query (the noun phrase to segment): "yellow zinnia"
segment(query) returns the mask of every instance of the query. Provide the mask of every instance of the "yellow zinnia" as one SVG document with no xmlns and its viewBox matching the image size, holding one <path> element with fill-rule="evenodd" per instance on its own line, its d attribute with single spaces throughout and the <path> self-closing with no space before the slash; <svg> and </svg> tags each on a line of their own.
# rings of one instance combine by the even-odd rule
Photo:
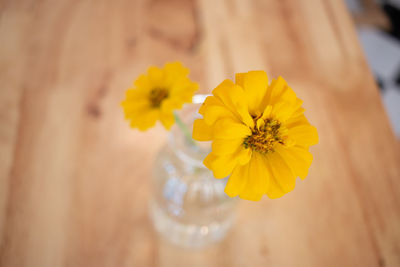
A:
<svg viewBox="0 0 400 267">
<path fill-rule="evenodd" d="M 164 68 L 152 67 L 148 69 L 147 74 L 140 75 L 138 79 L 134 82 L 134 87 L 127 90 L 126 94 L 126 98 L 121 104 L 125 114 L 125 118 L 129 120 L 131 128 L 137 128 L 142 131 L 154 126 L 157 120 L 160 120 L 163 125 L 166 129 L 170 129 L 174 122 L 174 118 L 173 111 L 182 108 L 183 103 L 191 103 L 193 94 L 198 88 L 198 84 L 193 82 L 188 78 L 189 70 L 178 62 L 164 64 Z"/>
<path fill-rule="evenodd" d="M 193 139 L 200 141 L 212 141 L 212 152 L 205 158 L 204 163 L 213 173 L 216 178 L 223 178 L 230 175 L 225 190 L 230 197 L 239 196 L 244 199 L 258 201 L 265 194 L 270 198 L 278 198 L 294 189 L 296 177 L 305 178 L 313 158 L 309 150 L 310 146 L 317 144 L 318 140 L 318 135 L 315 127 L 311 125 L 303 114 L 302 102 L 281 76 L 269 85 L 267 75 L 264 71 L 251 71 L 249 72 L 236 74 L 235 83 L 229 80 L 223 81 L 204 102 L 199 111 L 203 118 L 195 120 L 193 132 Z"/>
</svg>

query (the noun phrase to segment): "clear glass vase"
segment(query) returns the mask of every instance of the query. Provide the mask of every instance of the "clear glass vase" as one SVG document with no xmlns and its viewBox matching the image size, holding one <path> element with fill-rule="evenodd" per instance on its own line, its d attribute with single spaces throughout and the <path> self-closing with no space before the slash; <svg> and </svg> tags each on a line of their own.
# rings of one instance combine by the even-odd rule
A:
<svg viewBox="0 0 400 267">
<path fill-rule="evenodd" d="M 198 143 L 187 139 L 181 129 L 174 125 L 166 145 L 161 149 L 155 162 L 153 175 L 152 196 L 150 203 L 150 211 L 155 228 L 162 237 L 177 245 L 185 247 L 202 247 L 220 240 L 224 238 L 234 221 L 237 203 L 237 199 L 228 197 L 224 192 L 227 179 L 215 179 L 210 171 L 201 163 L 210 150 L 210 144 Z M 199 106 L 192 104 L 182 110 L 180 117 L 191 131 Z"/>
</svg>

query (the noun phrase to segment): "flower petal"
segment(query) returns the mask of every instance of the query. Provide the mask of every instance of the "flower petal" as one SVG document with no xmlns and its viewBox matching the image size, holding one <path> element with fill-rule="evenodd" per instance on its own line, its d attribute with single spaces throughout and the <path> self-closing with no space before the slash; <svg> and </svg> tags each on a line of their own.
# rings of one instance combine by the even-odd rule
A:
<svg viewBox="0 0 400 267">
<path fill-rule="evenodd" d="M 285 80 L 280 76 L 276 79 L 272 80 L 272 81 L 268 89 L 268 91 L 263 101 L 265 104 L 272 105 L 281 100 L 280 97 L 283 92 L 288 86 Z"/>
<path fill-rule="evenodd" d="M 243 89 L 244 87 L 244 82 L 245 76 L 248 74 L 246 73 L 236 73 L 235 76 L 235 84 L 236 84 L 242 87 Z"/>
<path fill-rule="evenodd" d="M 207 111 L 208 107 L 213 106 L 219 106 L 223 107 L 224 105 L 217 97 L 213 96 L 207 96 L 205 100 L 202 104 L 200 108 L 199 109 L 198 113 L 204 116 Z"/>
<path fill-rule="evenodd" d="M 126 91 L 126 97 L 125 101 L 131 101 L 146 100 L 148 99 L 149 91 L 145 90 L 141 89 L 143 88 L 137 89 L 133 89 L 131 88 Z"/>
<path fill-rule="evenodd" d="M 162 112 L 164 111 L 160 112 L 160 120 L 164 127 L 168 130 L 171 128 L 175 121 L 174 117 L 172 112 Z"/>
<path fill-rule="evenodd" d="M 233 113 L 217 98 L 213 96 L 208 96 L 202 105 L 199 110 L 199 113 L 203 115 L 203 117 L 207 124 L 211 125 L 215 123 L 218 119 L 229 118 L 233 119 L 237 119 Z"/>
<path fill-rule="evenodd" d="M 151 90 L 151 83 L 148 76 L 144 74 L 142 74 L 134 81 L 135 91 L 141 91 L 147 93 L 148 93 L 149 90 Z M 131 90 L 128 90 L 127 93 L 128 95 L 128 92 Z"/>
<path fill-rule="evenodd" d="M 238 138 L 234 139 L 217 139 L 213 140 L 212 145 L 212 151 L 217 155 L 225 155 L 234 153 L 238 148 L 238 147 L 242 145 L 243 141 L 243 139 L 241 138 Z"/>
<path fill-rule="evenodd" d="M 166 112 L 167 111 L 173 112 L 172 111 L 177 109 L 181 109 L 184 103 L 185 102 L 178 100 L 180 99 L 166 98 L 161 103 L 161 110 Z"/>
<path fill-rule="evenodd" d="M 246 186 L 248 177 L 248 170 L 249 164 L 246 164 L 246 165 L 239 166 L 241 165 L 236 166 L 229 178 L 224 191 L 227 195 L 231 197 L 235 197 L 240 194 L 245 186 Z"/>
<path fill-rule="evenodd" d="M 212 140 L 213 134 L 213 130 L 209 125 L 205 123 L 204 119 L 196 119 L 194 122 L 193 127 L 192 138 L 198 141 L 208 141 Z"/>
<path fill-rule="evenodd" d="M 276 181 L 275 179 L 271 179 L 270 182 L 270 183 L 266 192 L 267 196 L 271 199 L 274 199 L 279 198 L 286 194 L 287 193 L 283 191 L 281 187 Z"/>
<path fill-rule="evenodd" d="M 281 122 L 286 122 L 292 115 L 297 109 L 297 107 L 292 104 L 288 102 L 287 102 L 282 101 L 277 103 L 272 107 L 271 116 Z"/>
<path fill-rule="evenodd" d="M 300 125 L 300 126 L 289 128 L 289 136 L 296 141 L 296 145 L 306 147 L 314 145 L 318 143 L 318 135 L 317 131 L 315 127 L 311 125 Z"/>
<path fill-rule="evenodd" d="M 267 91 L 268 85 L 268 79 L 267 74 L 263 71 L 251 71 L 244 74 L 238 74 L 236 77 L 236 83 L 241 86 L 242 86 L 245 92 L 247 99 L 249 111 L 251 115 L 256 115 L 258 110 L 260 113 L 265 107 L 260 106 L 262 101 Z"/>
<path fill-rule="evenodd" d="M 134 118 L 131 118 L 131 127 L 137 127 L 140 131 L 144 131 L 154 126 L 159 116 L 159 110 L 157 109 L 149 109 L 149 110 L 138 116 Z"/>
<path fill-rule="evenodd" d="M 272 176 L 275 181 L 284 192 L 289 192 L 293 190 L 295 186 L 295 181 L 296 177 L 293 174 L 290 168 L 283 159 L 278 153 L 268 153 L 267 156 L 270 169 L 271 170 Z"/>
<path fill-rule="evenodd" d="M 248 174 L 247 181 L 246 185 L 240 194 L 240 197 L 244 199 L 256 201 L 260 200 L 262 196 L 266 193 L 271 179 L 271 176 L 265 156 L 261 154 L 256 152 L 257 153 L 253 153 L 252 157 L 248 164 L 249 165 L 248 170 Z"/>
<path fill-rule="evenodd" d="M 282 146 L 277 146 L 276 148 L 276 152 L 281 155 L 281 156 L 287 164 L 291 169 L 293 173 L 297 178 L 298 175 L 301 179 L 305 179 L 307 177 L 308 171 L 313 159 L 313 157 L 311 153 L 303 148 L 299 147 L 291 147 L 287 148 Z"/>
<path fill-rule="evenodd" d="M 285 122 L 285 125 L 288 129 L 303 125 L 310 125 L 310 124 L 306 117 L 305 117 L 303 113 L 302 115 L 295 117 L 290 118 L 290 119 Z"/>
<path fill-rule="evenodd" d="M 123 108 L 126 120 L 127 119 L 128 119 L 132 116 L 139 115 L 143 113 L 144 112 L 146 112 L 151 109 L 151 105 L 150 105 L 149 101 L 145 100 L 129 101 L 131 100 L 124 100 L 121 104 L 121 105 Z"/>
<path fill-rule="evenodd" d="M 182 63 L 178 62 L 169 62 L 164 65 L 164 69 L 166 74 L 171 77 L 176 78 L 176 76 L 181 77 L 186 77 L 189 73 L 189 69 L 183 66 Z"/>
<path fill-rule="evenodd" d="M 191 103 L 192 101 L 192 97 L 194 93 L 198 88 L 199 87 L 197 83 L 192 82 L 189 78 L 185 77 L 177 77 L 176 79 L 172 81 L 172 83 L 169 88 L 170 90 L 169 97 L 172 98 L 176 98 L 180 100 L 180 102 Z"/>
<path fill-rule="evenodd" d="M 213 137 L 216 139 L 232 139 L 243 138 L 243 140 L 246 136 L 251 135 L 251 131 L 248 126 L 245 125 L 233 120 L 229 118 L 225 119 L 218 120 L 215 124 L 213 133 Z"/>
<path fill-rule="evenodd" d="M 250 148 L 246 148 L 248 149 L 242 147 L 238 156 L 238 164 L 243 165 L 247 164 L 250 160 L 252 156 L 252 150 Z"/>
<path fill-rule="evenodd" d="M 156 85 L 157 87 L 164 78 L 166 76 L 164 75 L 164 71 L 158 67 L 154 66 L 152 66 L 148 68 L 148 75 L 149 79 L 152 83 L 156 83 Z"/>
<path fill-rule="evenodd" d="M 242 147 L 238 147 L 234 153 L 230 154 L 222 155 L 218 155 L 212 152 L 205 158 L 204 163 L 206 167 L 213 171 L 214 176 L 218 179 L 226 177 L 231 174 L 233 169 L 239 164 L 244 165 L 249 161 L 251 154 L 249 151 L 251 149 L 246 149 Z"/>
<path fill-rule="evenodd" d="M 235 85 L 231 80 L 225 80 L 212 91 L 213 94 L 236 116 L 238 120 L 243 122 L 247 125 L 252 128 L 254 124 L 253 120 L 249 113 L 247 104 L 246 100 L 246 96 L 241 86 Z"/>
<path fill-rule="evenodd" d="M 230 174 L 237 163 L 237 160 L 233 154 L 219 156 L 211 152 L 203 161 L 204 165 L 212 171 L 215 178 L 220 179 L 227 177 Z"/>
</svg>

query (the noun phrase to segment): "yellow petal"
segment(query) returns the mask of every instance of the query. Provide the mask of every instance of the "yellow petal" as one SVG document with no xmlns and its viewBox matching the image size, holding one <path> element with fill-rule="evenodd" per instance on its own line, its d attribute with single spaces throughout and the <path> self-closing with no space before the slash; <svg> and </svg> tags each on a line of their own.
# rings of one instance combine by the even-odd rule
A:
<svg viewBox="0 0 400 267">
<path fill-rule="evenodd" d="M 313 157 L 311 153 L 303 148 L 299 147 L 291 147 L 287 148 L 282 146 L 277 146 L 275 151 L 281 155 L 281 156 L 287 164 L 291 169 L 293 173 L 297 178 L 298 175 L 301 179 L 305 179 L 307 177 L 308 171 L 313 159 Z"/>
<path fill-rule="evenodd" d="M 296 110 L 297 108 L 290 103 L 281 101 L 277 103 L 272 107 L 271 116 L 281 122 L 286 122 L 292 115 Z"/>
<path fill-rule="evenodd" d="M 305 117 L 303 113 L 302 115 L 295 117 L 290 118 L 290 119 L 285 122 L 285 125 L 288 129 L 303 125 L 310 125 L 310 124 L 306 117 Z"/>
<path fill-rule="evenodd" d="M 198 88 L 198 84 L 191 81 L 189 78 L 185 77 L 176 77 L 172 82 L 169 89 L 170 89 L 169 97 L 172 98 L 177 98 L 181 100 L 181 102 L 191 103 L 192 101 L 192 97 L 194 93 Z"/>
<path fill-rule="evenodd" d="M 203 161 L 204 165 L 209 169 L 212 170 L 212 165 L 215 160 L 216 160 L 217 156 L 213 153 L 212 152 L 208 154 Z"/>
<path fill-rule="evenodd" d="M 286 193 L 292 191 L 295 187 L 295 181 L 296 177 L 293 174 L 290 168 L 283 159 L 278 153 L 268 153 L 267 156 L 268 163 L 272 174 L 272 177 L 275 181 L 278 186 Z M 270 185 L 273 186 L 273 184 Z"/>
<path fill-rule="evenodd" d="M 160 81 L 164 79 L 164 71 L 158 67 L 152 66 L 148 68 L 148 74 L 149 80 L 153 83 L 157 83 L 157 85 L 158 85 Z"/>
<path fill-rule="evenodd" d="M 174 117 L 172 112 L 161 112 L 160 115 L 160 120 L 164 127 L 168 130 L 169 130 L 174 123 L 175 121 Z"/>
<path fill-rule="evenodd" d="M 241 86 L 235 85 L 231 80 L 224 80 L 220 85 L 215 88 L 212 92 L 227 108 L 229 110 L 236 116 L 238 120 L 243 122 L 247 125 L 252 128 L 254 124 L 253 120 L 249 113 L 247 104 L 246 100 L 246 96 Z"/>
<path fill-rule="evenodd" d="M 271 117 L 272 107 L 271 105 L 267 105 L 264 110 L 263 112 L 262 119 L 264 119 L 264 120 L 269 118 Z"/>
<path fill-rule="evenodd" d="M 172 111 L 177 109 L 181 109 L 184 103 L 185 102 L 178 100 L 180 99 L 166 98 L 168 99 L 164 99 L 161 103 L 161 110 L 166 111 Z"/>
<path fill-rule="evenodd" d="M 240 197 L 244 199 L 256 201 L 260 200 L 262 196 L 266 193 L 271 179 L 271 176 L 265 156 L 261 154 L 256 152 L 257 153 L 253 153 L 252 157 L 248 164 L 248 174 L 247 181 L 246 185 L 241 193 L 240 192 Z"/>
<path fill-rule="evenodd" d="M 282 189 L 280 185 L 274 180 L 276 179 L 272 179 L 271 178 L 270 183 L 266 192 L 267 196 L 271 199 L 274 199 L 279 198 L 286 194 Z"/>
<path fill-rule="evenodd" d="M 150 89 L 151 91 L 151 84 L 147 75 L 143 74 L 142 74 L 135 80 L 134 84 L 138 91 L 142 90 L 142 92 L 146 92 L 147 93 Z"/>
<path fill-rule="evenodd" d="M 264 126 L 265 124 L 265 120 L 260 118 L 260 119 L 257 120 L 257 129 L 260 130 L 260 128 Z"/>
<path fill-rule="evenodd" d="M 270 85 L 266 94 L 263 100 L 263 104 L 268 105 L 272 105 L 281 100 L 279 97 L 288 86 L 285 80 L 280 76 L 278 78 L 273 80 Z"/>
<path fill-rule="evenodd" d="M 159 110 L 157 109 L 151 109 L 136 117 L 131 119 L 131 127 L 137 128 L 141 131 L 144 131 L 154 126 L 159 116 Z"/>
<path fill-rule="evenodd" d="M 256 201 L 260 201 L 263 195 L 263 194 L 256 193 L 249 190 L 247 186 L 248 183 L 247 183 L 245 188 L 239 195 L 240 198 L 245 200 Z"/>
<path fill-rule="evenodd" d="M 245 92 L 247 98 L 248 106 L 251 115 L 256 115 L 257 111 L 260 112 L 266 108 L 261 106 L 262 102 L 267 91 L 268 85 L 268 79 L 267 74 L 263 71 L 251 71 L 244 74 L 240 74 L 236 76 L 237 83 L 242 86 Z"/>
<path fill-rule="evenodd" d="M 207 124 L 211 125 L 215 123 L 218 119 L 229 118 L 235 119 L 234 115 L 230 110 L 226 108 L 222 102 L 217 98 L 213 96 L 208 96 L 205 101 L 202 105 L 199 110 L 199 113 L 203 115 L 203 117 Z"/>
<path fill-rule="evenodd" d="M 224 119 L 228 118 L 237 120 L 236 117 L 234 117 L 232 113 L 224 107 L 220 106 L 210 106 L 207 108 L 207 112 L 205 112 L 204 118 L 207 123 L 211 125 L 215 123 L 216 121 L 220 119 Z"/>
<path fill-rule="evenodd" d="M 318 143 L 318 135 L 317 131 L 315 127 L 311 125 L 299 125 L 301 126 L 294 127 L 289 129 L 289 134 L 290 138 L 294 139 L 297 145 L 301 146 L 306 147 L 314 145 Z"/>
<path fill-rule="evenodd" d="M 229 178 L 224 191 L 227 195 L 231 197 L 235 197 L 241 193 L 243 189 L 246 185 L 248 177 L 248 168 L 249 164 L 245 164 L 247 165 L 240 166 L 236 166 Z"/>
<path fill-rule="evenodd" d="M 185 67 L 179 62 L 172 62 L 164 64 L 164 68 L 165 72 L 170 76 L 174 77 L 177 76 L 182 77 L 186 77 L 189 73 L 189 69 Z"/>
<path fill-rule="evenodd" d="M 251 156 L 249 152 L 250 149 L 244 149 L 240 145 L 234 153 L 230 154 L 222 155 L 218 155 L 212 152 L 205 158 L 204 163 L 206 167 L 213 171 L 214 176 L 219 179 L 224 178 L 231 174 L 233 169 L 242 161 L 243 165 L 249 161 Z"/>
<path fill-rule="evenodd" d="M 139 115 L 143 113 L 141 112 L 146 112 L 151 109 L 151 107 L 149 101 L 145 100 L 131 101 L 124 100 L 121 104 L 122 108 L 123 106 L 124 113 L 126 118 L 128 118 L 132 115 Z"/>
<path fill-rule="evenodd" d="M 252 156 L 252 150 L 249 148 L 240 147 L 240 152 L 237 157 L 238 157 L 238 164 L 243 165 L 247 164 L 250 160 Z"/>
<path fill-rule="evenodd" d="M 232 108 L 231 105 L 232 103 L 231 97 L 232 97 L 230 93 L 234 87 L 235 84 L 230 80 L 228 79 L 226 79 L 215 88 L 212 92 L 212 94 L 218 98 L 219 98 L 219 100 L 227 106 L 230 106 L 230 108 Z"/>
<path fill-rule="evenodd" d="M 193 130 L 192 137 L 194 140 L 201 141 L 208 141 L 212 140 L 213 134 L 212 135 L 213 131 L 212 128 L 208 125 L 207 125 L 203 119 L 196 119 L 194 122 L 193 126 Z"/>
<path fill-rule="evenodd" d="M 294 118 L 298 118 L 302 116 L 303 116 L 303 114 L 305 110 L 305 109 L 300 106 L 301 107 L 299 107 L 296 109 L 295 110 L 292 114 L 291 117 Z"/>
<path fill-rule="evenodd" d="M 241 199 L 255 201 L 260 201 L 262 197 L 264 194 L 259 193 L 252 191 L 253 188 L 249 186 L 249 182 L 247 182 L 246 185 L 242 191 L 243 192 L 240 192 L 239 196 Z M 246 178 L 248 179 L 251 177 L 249 176 Z"/>
<path fill-rule="evenodd" d="M 225 155 L 221 156 L 215 155 L 212 151 L 204 160 L 203 162 L 206 167 L 210 169 L 213 173 L 215 178 L 220 179 L 227 177 L 232 171 L 237 164 L 237 159 L 234 154 Z"/>
<path fill-rule="evenodd" d="M 128 101 L 136 101 L 141 100 L 148 99 L 149 92 L 147 90 L 143 90 L 142 88 L 138 89 L 128 89 L 126 92 L 126 96 L 125 100 Z"/>
<path fill-rule="evenodd" d="M 242 87 L 243 89 L 244 87 L 244 80 L 247 73 L 236 73 L 235 76 L 235 84 L 236 84 Z"/>
<path fill-rule="evenodd" d="M 231 119 L 227 118 L 228 119 L 224 119 L 218 120 L 215 124 L 213 133 L 213 137 L 216 139 L 234 139 L 243 138 L 243 140 L 246 136 L 251 135 L 251 131 L 248 126 L 245 125 Z"/>
<path fill-rule="evenodd" d="M 299 99 L 297 97 L 295 93 L 291 87 L 287 85 L 282 88 L 283 89 L 279 96 L 280 101 L 285 101 L 287 102 L 299 104 L 300 106 L 302 105 L 302 101 Z M 277 96 L 279 95 L 274 95 Z"/>
<path fill-rule="evenodd" d="M 217 139 L 213 140 L 212 145 L 212 151 L 217 155 L 225 155 L 234 153 L 238 148 L 238 147 L 242 145 L 243 141 L 243 139 L 239 138 L 235 139 Z"/>
<path fill-rule="evenodd" d="M 200 108 L 199 109 L 198 113 L 204 116 L 208 108 L 208 107 L 213 106 L 219 106 L 223 107 L 224 105 L 217 97 L 213 96 L 207 96 L 205 100 L 202 104 Z"/>
</svg>

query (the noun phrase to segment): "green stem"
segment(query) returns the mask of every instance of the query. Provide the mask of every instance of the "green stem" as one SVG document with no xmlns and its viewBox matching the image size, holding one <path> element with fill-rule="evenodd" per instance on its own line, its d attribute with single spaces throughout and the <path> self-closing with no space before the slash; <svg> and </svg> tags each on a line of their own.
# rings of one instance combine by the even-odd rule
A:
<svg viewBox="0 0 400 267">
<path fill-rule="evenodd" d="M 191 134 L 187 126 L 181 119 L 175 111 L 174 113 L 174 117 L 176 122 L 178 126 L 182 131 L 187 141 L 194 146 L 196 146 L 196 144 L 192 138 Z"/>
</svg>

